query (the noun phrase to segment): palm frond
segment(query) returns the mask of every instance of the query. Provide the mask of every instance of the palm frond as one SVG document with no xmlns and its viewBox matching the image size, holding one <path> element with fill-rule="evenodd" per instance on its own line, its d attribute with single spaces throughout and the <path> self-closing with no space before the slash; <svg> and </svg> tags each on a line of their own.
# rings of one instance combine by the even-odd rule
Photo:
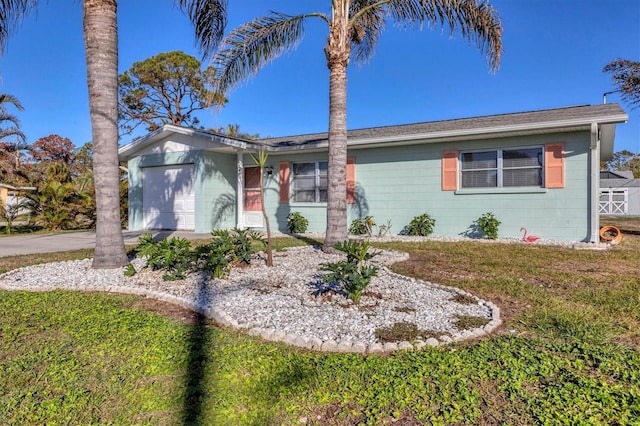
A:
<svg viewBox="0 0 640 426">
<path fill-rule="evenodd" d="M 427 24 L 432 27 L 448 28 L 451 34 L 460 33 L 462 37 L 475 44 L 485 56 L 492 71 L 498 70 L 502 52 L 502 26 L 497 11 L 490 5 L 483 0 L 387 0 L 371 1 L 361 0 L 354 2 L 354 7 L 360 7 L 361 11 L 354 16 L 355 23 L 362 16 L 369 14 L 374 10 L 401 27 Z"/>
<path fill-rule="evenodd" d="M 39 0 L 0 0 L 0 54 L 4 52 L 4 49 L 8 41 L 9 37 L 24 17 L 34 10 Z"/>
<path fill-rule="evenodd" d="M 25 109 L 24 108 L 18 98 L 12 95 L 8 94 L 0 94 L 0 108 L 4 108 L 4 104 L 10 103 L 11 104 L 15 106 L 19 111 L 23 111 Z"/>
<path fill-rule="evenodd" d="M 603 71 L 610 73 L 617 92 L 621 94 L 623 100 L 633 108 L 640 107 L 640 62 L 626 59 L 616 59 L 605 66 Z"/>
<path fill-rule="evenodd" d="M 374 0 L 354 0 L 350 6 L 350 15 L 349 31 L 352 59 L 359 63 L 366 63 L 373 56 L 378 40 L 386 25 L 384 10 L 380 6 L 380 1 Z"/>
<path fill-rule="evenodd" d="M 227 21 L 227 0 L 176 0 L 179 6 L 188 16 L 195 29 L 196 41 L 205 58 L 210 57 L 217 47 L 223 36 Z"/>
<path fill-rule="evenodd" d="M 244 80 L 253 76 L 268 63 L 279 57 L 284 53 L 296 47 L 303 36 L 304 32 L 303 23 L 306 18 L 313 17 L 319 17 L 327 21 L 326 16 L 319 14 L 309 14 L 293 16 L 280 13 L 272 12 L 267 16 L 258 18 L 235 29 L 222 41 L 220 50 L 216 53 L 212 61 L 215 68 L 214 92 L 225 94 Z"/>
<path fill-rule="evenodd" d="M 15 137 L 15 141 L 10 141 L 12 142 L 5 141 L 8 147 L 14 147 L 14 151 L 26 149 L 26 135 L 16 127 L 9 127 L 0 129 L 0 140 L 2 140 L 12 136 Z"/>
</svg>

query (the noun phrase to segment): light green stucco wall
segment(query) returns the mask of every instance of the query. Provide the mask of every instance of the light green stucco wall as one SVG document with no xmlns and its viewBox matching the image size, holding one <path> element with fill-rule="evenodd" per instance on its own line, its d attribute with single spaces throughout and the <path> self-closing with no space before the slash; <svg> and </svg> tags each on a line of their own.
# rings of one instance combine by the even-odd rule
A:
<svg viewBox="0 0 640 426">
<path fill-rule="evenodd" d="M 559 134 L 440 144 L 431 144 L 371 149 L 351 149 L 348 155 L 356 159 L 357 204 L 348 205 L 348 224 L 355 218 L 371 215 L 378 224 L 386 224 L 390 218 L 392 224 L 391 233 L 398 234 L 416 216 L 426 212 L 436 219 L 435 236 L 459 236 L 470 230 L 475 220 L 487 212 L 492 212 L 501 222 L 499 237 L 520 237 L 520 227 L 527 227 L 531 233 L 547 239 L 581 241 L 589 240 L 590 199 L 589 156 L 590 133 L 586 132 L 559 133 Z M 489 190 L 470 192 L 441 190 L 441 158 L 443 150 L 456 149 L 462 151 L 467 150 L 535 146 L 559 142 L 565 143 L 565 187 L 558 189 L 535 188 L 530 190 Z M 288 155 L 272 155 L 269 159 L 275 170 L 267 192 L 266 203 L 268 212 L 273 212 L 271 221 L 278 224 L 278 230 L 286 230 L 286 215 L 291 211 L 300 211 L 310 222 L 310 231 L 324 232 L 326 225 L 326 205 L 302 204 L 278 205 L 277 183 L 278 165 L 280 161 L 305 161 L 326 160 L 326 153 L 306 154 L 293 153 Z"/>
<path fill-rule="evenodd" d="M 502 223 L 499 230 L 499 237 L 521 237 L 520 228 L 524 226 L 532 233 L 546 239 L 577 241 L 587 241 L 589 237 L 590 198 L 589 152 L 590 132 L 564 133 L 439 144 L 428 144 L 379 148 L 351 149 L 347 156 L 356 158 L 356 183 L 357 203 L 348 205 L 348 224 L 355 218 L 371 215 L 379 225 L 391 220 L 391 233 L 398 234 L 416 216 L 426 212 L 436 219 L 434 236 L 462 236 L 483 213 L 492 212 Z M 444 150 L 455 149 L 459 151 L 541 145 L 564 142 L 565 158 L 565 187 L 558 189 L 535 188 L 523 191 L 513 190 L 441 191 L 441 157 Z M 236 156 L 195 150 L 182 153 L 152 154 L 136 158 L 129 162 L 130 202 L 129 229 L 142 230 L 142 167 L 162 165 L 191 163 L 195 164 L 196 232 L 208 232 L 214 229 L 232 228 L 237 225 L 236 202 Z M 280 204 L 278 178 L 279 162 L 327 161 L 327 152 L 311 153 L 290 152 L 282 154 L 271 153 L 267 164 L 274 168 L 273 175 L 265 177 L 265 206 L 269 213 L 272 230 L 286 231 L 286 216 L 293 211 L 301 212 L 310 222 L 310 231 L 324 232 L 326 227 L 326 204 L 302 203 Z M 253 166 L 254 162 L 249 155 L 244 155 L 244 166 Z"/>
</svg>

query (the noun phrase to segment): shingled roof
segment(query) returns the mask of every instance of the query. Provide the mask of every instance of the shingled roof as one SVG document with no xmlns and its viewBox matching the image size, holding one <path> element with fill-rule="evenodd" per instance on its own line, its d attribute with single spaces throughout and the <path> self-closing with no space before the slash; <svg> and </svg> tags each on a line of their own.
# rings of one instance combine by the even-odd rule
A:
<svg viewBox="0 0 640 426">
<path fill-rule="evenodd" d="M 589 130 L 594 122 L 598 124 L 601 136 L 601 159 L 608 161 L 613 151 L 613 140 L 615 132 L 615 124 L 625 122 L 629 117 L 617 103 L 579 106 L 477 117 L 349 130 L 347 134 L 348 144 L 351 148 L 358 147 L 420 143 L 432 143 L 450 141 L 463 141 L 496 137 L 580 130 Z M 297 150 L 326 150 L 328 146 L 328 133 L 318 133 L 251 140 L 244 139 L 215 132 L 169 125 L 164 126 L 120 148 L 118 153 L 122 162 L 133 157 L 136 153 L 171 134 L 180 134 L 199 137 L 209 144 L 209 149 L 222 152 L 253 151 L 264 149 L 270 152 Z"/>
<path fill-rule="evenodd" d="M 586 126 L 594 122 L 601 124 L 626 122 L 627 116 L 623 109 L 616 103 L 594 105 L 588 105 L 515 113 L 409 124 L 367 128 L 354 130 L 349 130 L 347 136 L 349 146 L 358 142 L 399 138 L 410 136 L 414 138 L 431 138 L 470 134 L 489 134 L 508 130 L 515 131 L 519 129 L 524 130 L 543 127 L 549 128 L 556 127 L 569 127 Z M 298 148 L 320 146 L 328 144 L 328 133 L 319 133 L 260 139 L 256 142 L 274 148 Z"/>
</svg>

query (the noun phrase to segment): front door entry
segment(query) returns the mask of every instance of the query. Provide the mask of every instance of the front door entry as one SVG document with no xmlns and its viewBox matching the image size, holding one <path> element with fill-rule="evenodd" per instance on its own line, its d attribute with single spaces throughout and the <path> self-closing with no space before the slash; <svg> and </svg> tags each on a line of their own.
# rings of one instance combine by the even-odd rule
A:
<svg viewBox="0 0 640 426">
<path fill-rule="evenodd" d="M 260 189 L 260 171 L 259 167 L 246 167 L 244 170 L 244 211 L 261 211 L 262 209 Z"/>
</svg>

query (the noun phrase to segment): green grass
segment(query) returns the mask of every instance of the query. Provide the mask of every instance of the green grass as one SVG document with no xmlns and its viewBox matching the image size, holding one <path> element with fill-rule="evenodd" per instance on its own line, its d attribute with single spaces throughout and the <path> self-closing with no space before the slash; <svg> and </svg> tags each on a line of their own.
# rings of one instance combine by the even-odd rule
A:
<svg viewBox="0 0 640 426">
<path fill-rule="evenodd" d="M 411 260 L 393 267 L 396 271 L 460 288 L 499 304 L 507 323 L 496 335 L 476 341 L 383 356 L 317 353 L 263 341 L 231 329 L 220 328 L 199 317 L 189 323 L 165 315 L 147 299 L 128 296 L 55 291 L 50 293 L 0 292 L 0 418 L 3 424 L 106 424 L 299 425 L 304 418 L 311 425 L 395 424 L 488 425 L 575 424 L 640 424 L 640 291 L 640 240 L 625 236 L 621 247 L 605 252 L 589 252 L 541 246 L 463 243 L 384 244 L 411 253 Z M 0 271 L 35 263 L 91 256 L 90 250 L 60 254 L 0 258 Z M 277 239 L 277 248 L 306 242 L 289 239 Z"/>
</svg>

